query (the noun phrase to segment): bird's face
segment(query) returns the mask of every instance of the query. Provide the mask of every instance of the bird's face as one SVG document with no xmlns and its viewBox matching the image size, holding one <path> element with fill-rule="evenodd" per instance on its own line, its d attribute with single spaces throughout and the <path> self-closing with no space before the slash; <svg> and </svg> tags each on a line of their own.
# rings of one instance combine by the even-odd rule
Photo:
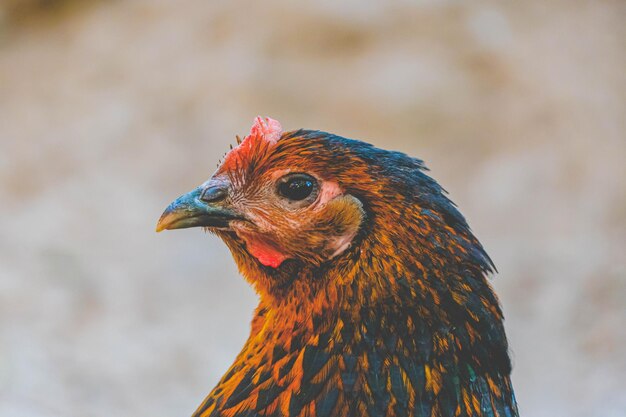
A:
<svg viewBox="0 0 626 417">
<path fill-rule="evenodd" d="M 166 209 L 158 223 L 157 230 L 193 227 L 204 227 L 222 237 L 240 262 L 257 262 L 265 268 L 278 269 L 288 260 L 317 265 L 341 255 L 352 243 L 364 218 L 363 208 L 359 199 L 343 190 L 341 178 L 332 175 L 320 150 L 304 149 L 288 139 L 281 140 L 280 125 L 275 120 L 258 118 L 249 136 L 228 154 L 215 174 L 201 186 L 177 199 Z"/>
</svg>

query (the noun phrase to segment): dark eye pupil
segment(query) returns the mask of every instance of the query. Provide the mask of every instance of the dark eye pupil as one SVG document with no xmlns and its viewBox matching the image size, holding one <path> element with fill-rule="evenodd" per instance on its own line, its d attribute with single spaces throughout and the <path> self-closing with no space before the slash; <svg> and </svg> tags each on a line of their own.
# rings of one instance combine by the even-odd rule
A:
<svg viewBox="0 0 626 417">
<path fill-rule="evenodd" d="M 314 186 L 313 180 L 302 178 L 294 178 L 280 185 L 279 190 L 282 195 L 292 200 L 302 200 L 308 197 L 312 193 Z"/>
</svg>

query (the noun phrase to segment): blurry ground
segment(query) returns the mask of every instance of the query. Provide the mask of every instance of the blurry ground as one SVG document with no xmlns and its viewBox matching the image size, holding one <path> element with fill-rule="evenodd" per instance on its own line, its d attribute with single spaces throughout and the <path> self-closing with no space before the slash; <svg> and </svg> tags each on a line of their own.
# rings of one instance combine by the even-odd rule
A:
<svg viewBox="0 0 626 417">
<path fill-rule="evenodd" d="M 331 131 L 423 157 L 459 206 L 501 270 L 494 282 L 503 302 L 514 360 L 514 382 L 523 417 L 626 417 L 625 383 L 626 215 L 626 2 L 590 1 L 467 2 L 435 0 L 369 3 L 357 1 L 278 2 L 136 1 L 63 2 L 3 0 L 0 11 L 0 415 L 13 417 L 188 416 L 231 362 L 245 338 L 256 297 L 238 275 L 223 244 L 197 230 L 155 235 L 154 224 L 169 200 L 207 179 L 236 133 L 245 134 L 257 113 L 278 118 L 287 129 L 303 127 Z"/>
</svg>

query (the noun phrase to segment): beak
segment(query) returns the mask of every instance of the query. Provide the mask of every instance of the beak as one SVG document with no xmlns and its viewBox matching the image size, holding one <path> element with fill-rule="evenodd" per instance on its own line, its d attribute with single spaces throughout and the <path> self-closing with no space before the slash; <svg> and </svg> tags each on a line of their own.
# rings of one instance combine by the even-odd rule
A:
<svg viewBox="0 0 626 417">
<path fill-rule="evenodd" d="M 159 232 L 166 229 L 170 230 L 195 227 L 210 227 L 227 228 L 231 220 L 240 219 L 244 218 L 222 202 L 226 196 L 227 192 L 226 188 L 219 188 L 214 186 L 209 188 L 203 187 L 199 187 L 187 194 L 181 196 L 169 205 L 162 214 L 156 226 L 156 231 Z"/>
</svg>

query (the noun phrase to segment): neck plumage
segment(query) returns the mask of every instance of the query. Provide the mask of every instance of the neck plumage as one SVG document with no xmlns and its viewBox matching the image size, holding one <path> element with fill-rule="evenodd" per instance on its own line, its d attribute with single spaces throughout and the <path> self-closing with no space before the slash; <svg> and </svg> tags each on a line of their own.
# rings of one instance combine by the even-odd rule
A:
<svg viewBox="0 0 626 417">
<path fill-rule="evenodd" d="M 196 412 L 195 417 L 222 416 L 238 417 L 247 416 L 405 416 L 426 417 L 477 416 L 516 416 L 517 412 L 509 378 L 510 366 L 499 304 L 484 276 L 484 266 L 450 257 L 436 258 L 430 249 L 409 263 L 402 256 L 406 253 L 401 242 L 390 246 L 363 240 L 357 260 L 338 262 L 331 270 L 303 270 L 289 282 L 289 291 L 276 298 L 263 299 L 256 311 L 248 341 L 230 369 Z"/>
</svg>

